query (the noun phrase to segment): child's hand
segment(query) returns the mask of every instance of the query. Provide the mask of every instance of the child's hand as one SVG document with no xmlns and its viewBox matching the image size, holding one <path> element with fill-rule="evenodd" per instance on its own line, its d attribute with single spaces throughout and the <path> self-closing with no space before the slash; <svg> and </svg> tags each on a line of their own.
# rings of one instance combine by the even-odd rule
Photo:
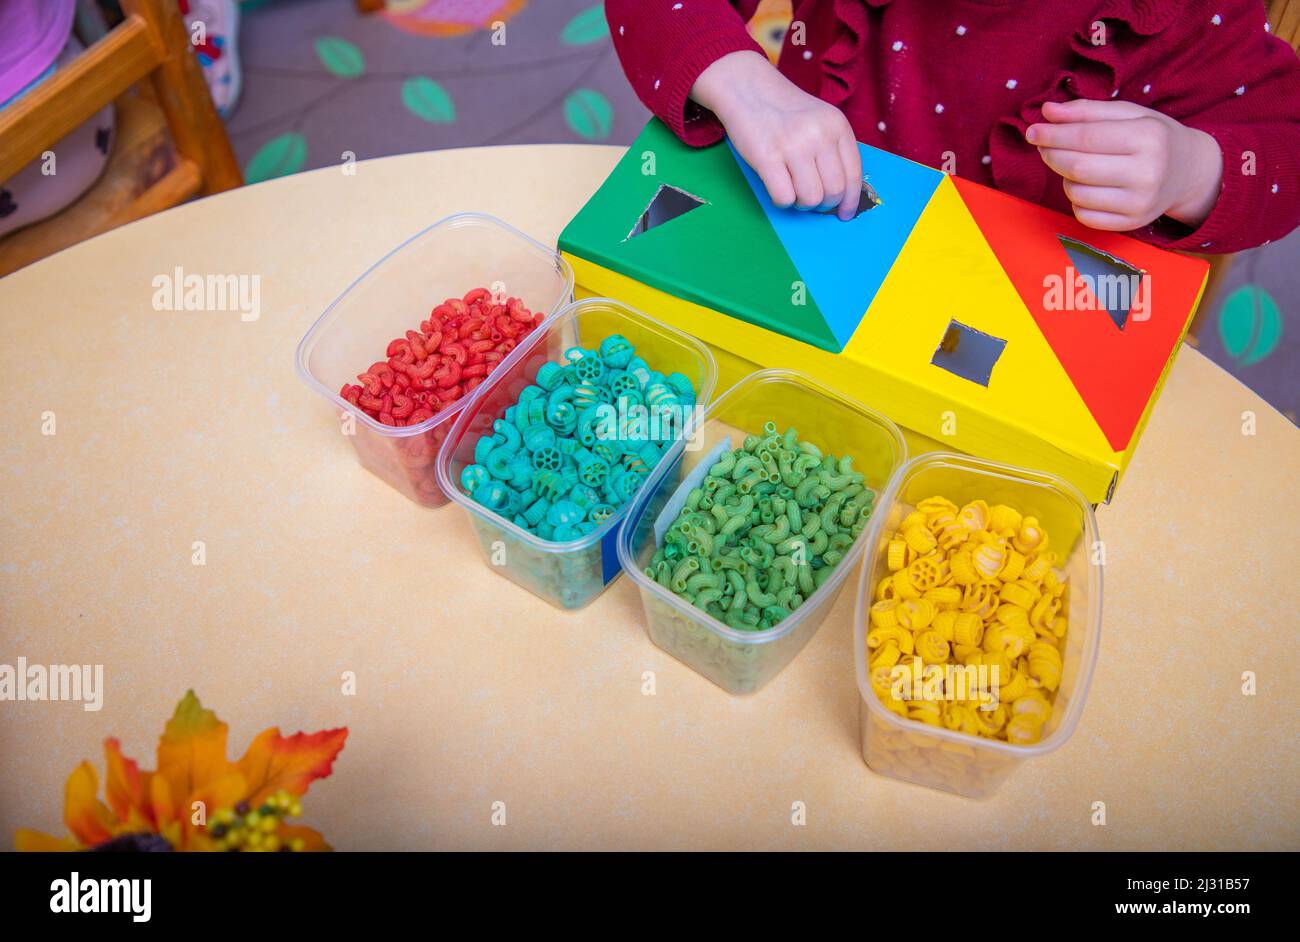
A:
<svg viewBox="0 0 1300 942">
<path fill-rule="evenodd" d="M 861 161 L 854 134 L 848 120 L 837 108 L 799 89 L 757 52 L 743 51 L 725 55 L 703 70 L 693 87 L 691 98 L 716 114 L 738 152 L 760 176 L 776 206 L 826 210 L 837 206 L 840 219 L 850 219 L 856 214 L 861 190 Z"/>
<path fill-rule="evenodd" d="M 1064 178 L 1064 188 L 1079 221 L 1095 229 L 1126 231 L 1139 228 L 1164 215 L 1196 228 L 1206 219 L 1217 201 L 1222 175 L 1222 154 L 1216 141 L 1206 133 L 1188 127 L 1156 111 L 1125 101 L 1078 100 L 1062 103 L 1046 102 L 1042 110 L 1047 123 L 1035 123 L 1026 130 L 1026 141 L 1037 146 L 1045 163 Z"/>
</svg>

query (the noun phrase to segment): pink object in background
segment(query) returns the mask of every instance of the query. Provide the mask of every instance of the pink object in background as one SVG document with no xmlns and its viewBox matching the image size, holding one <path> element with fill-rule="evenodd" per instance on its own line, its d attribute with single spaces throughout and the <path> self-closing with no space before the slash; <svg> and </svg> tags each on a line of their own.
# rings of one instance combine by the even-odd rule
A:
<svg viewBox="0 0 1300 942">
<path fill-rule="evenodd" d="M 54 63 L 70 37 L 75 11 L 75 0 L 0 0 L 0 73 L 0 105 L 4 104 L 45 73 Z"/>
</svg>

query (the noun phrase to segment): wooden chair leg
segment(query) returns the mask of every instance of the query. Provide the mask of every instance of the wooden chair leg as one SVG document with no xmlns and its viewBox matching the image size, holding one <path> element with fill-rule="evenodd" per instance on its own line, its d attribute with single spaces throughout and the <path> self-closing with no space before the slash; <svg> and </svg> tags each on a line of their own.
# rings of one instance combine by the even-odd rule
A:
<svg viewBox="0 0 1300 942">
<path fill-rule="evenodd" d="M 212 101 L 202 70 L 191 46 L 188 30 L 175 0 L 121 0 L 125 14 L 139 16 L 150 24 L 153 39 L 163 57 L 163 62 L 152 77 L 155 94 L 166 117 L 178 152 L 199 166 L 203 182 L 202 194 L 207 195 L 243 185 L 242 174 L 223 124 Z"/>
</svg>

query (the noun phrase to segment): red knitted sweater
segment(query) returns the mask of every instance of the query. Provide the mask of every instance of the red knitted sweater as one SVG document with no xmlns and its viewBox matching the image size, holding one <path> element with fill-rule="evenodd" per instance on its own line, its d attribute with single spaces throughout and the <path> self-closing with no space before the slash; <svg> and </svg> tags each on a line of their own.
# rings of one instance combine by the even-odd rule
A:
<svg viewBox="0 0 1300 942">
<path fill-rule="evenodd" d="M 1120 98 L 1152 108 L 1214 136 L 1224 153 L 1223 183 L 1216 207 L 1196 230 L 1165 218 L 1133 234 L 1147 241 L 1177 249 L 1214 253 L 1231 252 L 1281 238 L 1300 225 L 1300 61 L 1290 46 L 1269 34 L 1261 0 L 950 0 L 940 3 L 899 0 L 794 0 L 794 21 L 805 25 L 800 46 L 796 29 L 788 32 L 778 68 L 798 86 L 842 108 L 861 141 L 1068 213 L 1071 207 L 1059 178 L 1023 138 L 1047 100 Z M 639 98 L 689 145 L 708 145 L 723 135 L 717 119 L 687 99 L 698 74 L 713 61 L 735 50 L 761 50 L 744 28 L 758 0 L 606 0 L 606 12 L 616 50 Z"/>
</svg>

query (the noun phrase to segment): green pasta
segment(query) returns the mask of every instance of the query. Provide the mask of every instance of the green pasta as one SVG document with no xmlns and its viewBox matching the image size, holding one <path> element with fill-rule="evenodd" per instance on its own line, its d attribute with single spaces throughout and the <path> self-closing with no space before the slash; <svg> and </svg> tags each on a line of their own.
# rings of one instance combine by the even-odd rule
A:
<svg viewBox="0 0 1300 942">
<path fill-rule="evenodd" d="M 779 435 L 775 423 L 768 422 L 762 435 L 747 435 L 742 447 L 723 455 L 709 469 L 701 485 L 692 489 L 645 571 L 649 578 L 735 630 L 758 631 L 774 627 L 807 600 L 845 557 L 870 516 L 875 493 L 865 485 L 863 474 L 853 469 L 851 457 L 825 454 L 814 444 L 800 440 L 794 427 Z"/>
</svg>

